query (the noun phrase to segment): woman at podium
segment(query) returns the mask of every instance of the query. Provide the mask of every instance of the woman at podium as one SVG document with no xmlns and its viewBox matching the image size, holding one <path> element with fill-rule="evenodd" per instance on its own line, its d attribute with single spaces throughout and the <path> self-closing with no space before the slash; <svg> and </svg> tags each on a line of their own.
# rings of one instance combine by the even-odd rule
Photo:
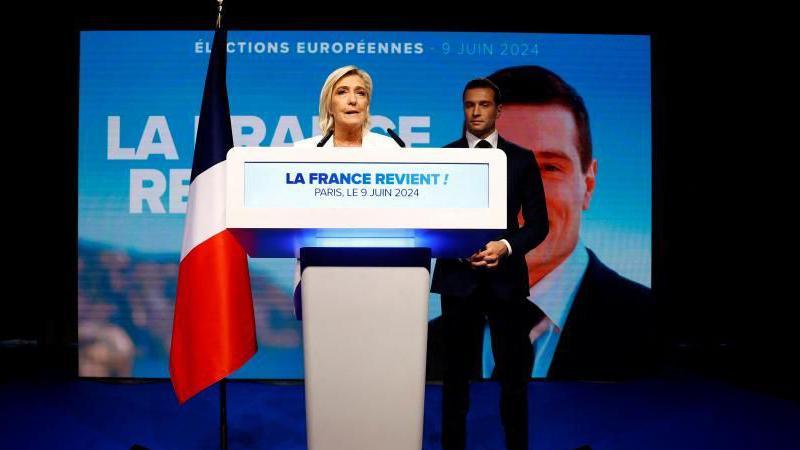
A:
<svg viewBox="0 0 800 450">
<path fill-rule="evenodd" d="M 391 138 L 370 131 L 370 121 L 369 108 L 373 90 L 372 79 L 367 72 L 351 64 L 337 69 L 329 74 L 320 92 L 319 109 L 319 123 L 323 136 L 319 135 L 293 143 L 295 147 L 351 147 L 384 148 L 400 148 L 400 145 Z M 299 261 L 295 268 L 295 282 L 294 299 L 295 315 L 298 320 L 302 320 L 302 305 L 300 283 L 300 266 Z"/>
<path fill-rule="evenodd" d="M 321 89 L 319 104 L 319 123 L 323 137 L 317 136 L 295 142 L 294 147 L 356 147 L 379 148 L 399 148 L 398 144 L 391 138 L 370 131 L 370 119 L 369 108 L 373 90 L 373 84 L 370 76 L 367 72 L 352 65 L 348 65 L 334 70 L 327 78 Z"/>
</svg>

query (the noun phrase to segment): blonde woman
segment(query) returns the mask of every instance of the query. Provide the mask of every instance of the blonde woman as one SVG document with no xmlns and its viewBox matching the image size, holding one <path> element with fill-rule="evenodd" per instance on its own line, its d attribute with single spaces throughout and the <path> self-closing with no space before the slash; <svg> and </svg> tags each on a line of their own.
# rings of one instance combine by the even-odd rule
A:
<svg viewBox="0 0 800 450">
<path fill-rule="evenodd" d="M 370 117 L 369 110 L 373 89 L 372 79 L 367 72 L 352 65 L 335 69 L 327 78 L 320 93 L 319 110 L 319 124 L 323 136 L 316 136 L 293 143 L 298 147 L 315 147 L 322 143 L 325 148 L 337 147 L 399 148 L 398 144 L 391 138 L 370 131 Z"/>
</svg>

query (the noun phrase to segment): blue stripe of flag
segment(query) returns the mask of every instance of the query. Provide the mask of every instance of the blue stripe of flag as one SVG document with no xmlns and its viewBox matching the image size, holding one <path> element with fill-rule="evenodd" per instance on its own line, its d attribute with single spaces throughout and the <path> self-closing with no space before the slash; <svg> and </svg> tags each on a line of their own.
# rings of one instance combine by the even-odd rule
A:
<svg viewBox="0 0 800 450">
<path fill-rule="evenodd" d="M 201 173 L 220 162 L 225 161 L 227 152 L 233 147 L 232 133 L 226 83 L 227 30 L 222 29 L 215 32 L 211 55 L 210 57 L 197 132 L 191 177 L 191 183 Z"/>
</svg>

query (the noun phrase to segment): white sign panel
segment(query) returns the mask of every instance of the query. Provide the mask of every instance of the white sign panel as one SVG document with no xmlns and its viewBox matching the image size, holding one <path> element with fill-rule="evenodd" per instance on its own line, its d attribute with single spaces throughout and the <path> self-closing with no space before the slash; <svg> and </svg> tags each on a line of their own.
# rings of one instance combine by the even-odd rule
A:
<svg viewBox="0 0 800 450">
<path fill-rule="evenodd" d="M 236 147 L 227 156 L 227 228 L 270 229 L 506 229 L 506 157 L 499 149 L 449 149 L 289 148 Z"/>
<path fill-rule="evenodd" d="M 385 163 L 314 163 L 246 162 L 245 167 L 245 185 L 244 208 L 374 208 L 379 209 L 412 208 L 488 208 L 488 193 L 489 169 L 488 164 L 436 163 L 399 164 Z"/>
</svg>

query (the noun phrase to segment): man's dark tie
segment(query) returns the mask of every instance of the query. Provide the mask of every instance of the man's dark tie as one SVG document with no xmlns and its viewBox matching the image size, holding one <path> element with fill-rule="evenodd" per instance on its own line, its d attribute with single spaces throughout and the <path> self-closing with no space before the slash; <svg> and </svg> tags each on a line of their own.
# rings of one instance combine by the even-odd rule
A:
<svg viewBox="0 0 800 450">
<path fill-rule="evenodd" d="M 546 318 L 546 314 L 533 302 L 526 299 L 524 303 L 524 308 L 520 311 L 519 318 L 524 324 L 524 328 L 533 332 L 535 327 L 539 326 L 543 328 L 537 330 L 536 338 L 543 333 L 550 322 L 541 322 Z M 482 372 L 484 376 L 495 378 L 495 364 L 493 352 L 488 351 L 491 347 L 491 342 L 489 330 L 487 322 L 484 329 L 482 360 Z M 532 341 L 533 349 L 532 355 L 535 359 L 535 343 Z"/>
<path fill-rule="evenodd" d="M 492 148 L 492 145 L 487 141 L 483 139 L 482 138 L 475 146 L 475 148 Z"/>
</svg>

